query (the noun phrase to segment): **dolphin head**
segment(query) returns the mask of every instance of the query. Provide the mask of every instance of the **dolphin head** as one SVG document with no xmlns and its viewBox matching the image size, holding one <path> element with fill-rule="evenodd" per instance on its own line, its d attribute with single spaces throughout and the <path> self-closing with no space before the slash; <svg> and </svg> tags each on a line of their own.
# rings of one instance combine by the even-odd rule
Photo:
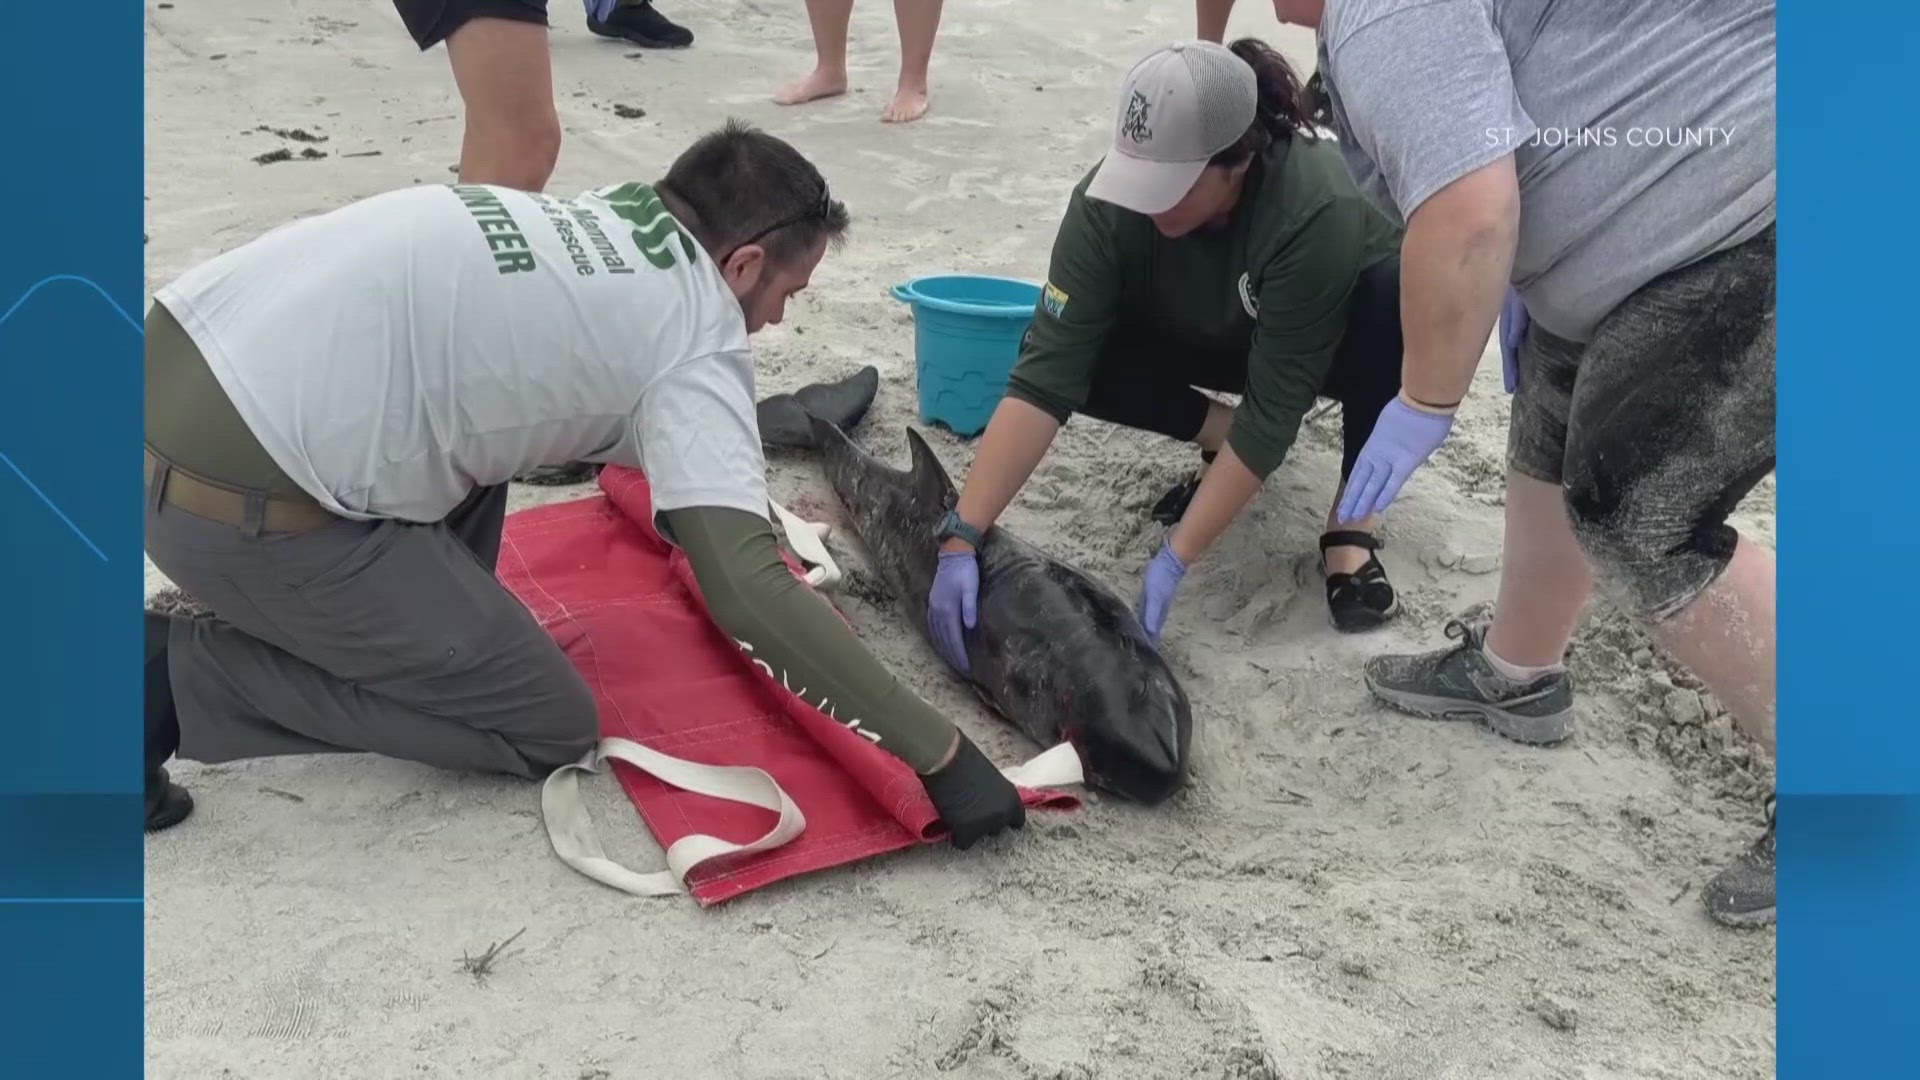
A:
<svg viewBox="0 0 1920 1080">
<path fill-rule="evenodd" d="M 1190 704 L 1177 679 L 1142 634 L 1136 648 L 1123 650 L 1123 669 L 1082 689 L 1081 715 L 1092 721 L 1070 735 L 1090 781 L 1098 787 L 1151 806 L 1163 801 L 1184 785 L 1192 725 Z"/>
<path fill-rule="evenodd" d="M 1047 697 L 1009 702 L 1019 713 L 1048 714 L 1059 724 L 1052 736 L 1072 742 L 1091 785 L 1146 805 L 1163 801 L 1184 785 L 1192 725 L 1191 706 L 1178 680 L 1145 633 L 1129 606 L 1098 584 L 1064 564 L 1050 563 L 1046 574 L 1027 577 L 1024 588 L 995 594 L 994 614 L 1019 626 L 1045 626 L 1045 632 L 1016 654 L 988 654 L 1001 665 L 999 676 L 1015 686 L 1052 682 Z M 1049 672 L 1073 671 L 1071 681 L 1051 681 Z M 1043 743 L 1051 736 L 1043 729 L 1029 732 Z"/>
</svg>

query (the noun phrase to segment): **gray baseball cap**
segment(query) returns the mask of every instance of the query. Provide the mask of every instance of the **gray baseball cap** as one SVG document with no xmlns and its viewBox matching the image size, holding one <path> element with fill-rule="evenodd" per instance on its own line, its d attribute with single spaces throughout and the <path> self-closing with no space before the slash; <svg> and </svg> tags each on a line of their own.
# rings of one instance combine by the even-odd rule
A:
<svg viewBox="0 0 1920 1080">
<path fill-rule="evenodd" d="M 1172 208 L 1189 192 L 1212 156 L 1234 144 L 1253 123 L 1257 110 L 1257 82 L 1252 67 L 1224 46 L 1206 41 L 1179 42 L 1156 51 L 1133 66 L 1121 88 L 1113 145 L 1087 190 L 1087 196 L 1143 214 L 1158 214 Z"/>
</svg>

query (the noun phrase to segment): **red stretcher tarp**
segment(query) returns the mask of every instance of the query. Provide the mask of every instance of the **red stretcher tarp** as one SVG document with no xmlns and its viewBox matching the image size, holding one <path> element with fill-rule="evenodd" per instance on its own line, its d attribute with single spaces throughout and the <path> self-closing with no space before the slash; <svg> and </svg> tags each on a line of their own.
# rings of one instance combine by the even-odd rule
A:
<svg viewBox="0 0 1920 1080">
<path fill-rule="evenodd" d="M 584 677 L 599 703 L 602 737 L 623 738 L 672 757 L 713 765 L 754 767 L 768 772 L 806 817 L 799 837 L 771 850 L 705 862 L 687 873 L 684 884 L 701 905 L 715 904 L 781 879 L 944 838 L 944 830 L 912 769 L 852 730 L 808 705 L 758 668 L 709 619 L 684 555 L 656 534 L 647 480 L 635 470 L 607 466 L 599 477 L 603 495 L 517 512 L 507 519 L 498 570 L 501 580 L 532 612 Z M 689 834 L 707 834 L 742 844 L 767 832 L 777 816 L 770 810 L 680 790 L 616 759 L 611 768 L 663 850 Z M 1021 789 L 1028 806 L 1071 810 L 1080 804 L 1071 793 Z"/>
</svg>

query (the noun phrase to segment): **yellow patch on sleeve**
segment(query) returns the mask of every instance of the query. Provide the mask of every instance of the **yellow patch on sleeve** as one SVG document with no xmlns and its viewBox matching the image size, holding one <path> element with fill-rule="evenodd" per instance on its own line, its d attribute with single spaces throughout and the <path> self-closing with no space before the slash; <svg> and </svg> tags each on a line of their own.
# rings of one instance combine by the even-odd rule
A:
<svg viewBox="0 0 1920 1080">
<path fill-rule="evenodd" d="M 1045 309 L 1052 317 L 1060 318 L 1069 299 L 1069 295 L 1049 281 L 1045 286 L 1043 291 L 1042 302 Z"/>
</svg>

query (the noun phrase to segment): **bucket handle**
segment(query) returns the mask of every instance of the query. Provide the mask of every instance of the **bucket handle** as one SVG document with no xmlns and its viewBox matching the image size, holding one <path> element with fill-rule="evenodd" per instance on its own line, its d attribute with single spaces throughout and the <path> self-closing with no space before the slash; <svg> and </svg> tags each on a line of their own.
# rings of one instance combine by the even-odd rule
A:
<svg viewBox="0 0 1920 1080">
<path fill-rule="evenodd" d="M 972 301 L 967 306 L 980 314 L 1001 313 L 1024 313 L 1032 310 L 1031 305 L 1002 302 L 986 302 Z M 896 284 L 890 288 L 890 295 L 898 302 L 914 305 L 928 299 L 921 296 L 908 284 Z M 938 306 L 942 301 L 934 301 L 933 306 Z M 960 310 L 957 306 L 953 310 Z M 954 302 L 944 301 L 950 304 Z"/>
</svg>

